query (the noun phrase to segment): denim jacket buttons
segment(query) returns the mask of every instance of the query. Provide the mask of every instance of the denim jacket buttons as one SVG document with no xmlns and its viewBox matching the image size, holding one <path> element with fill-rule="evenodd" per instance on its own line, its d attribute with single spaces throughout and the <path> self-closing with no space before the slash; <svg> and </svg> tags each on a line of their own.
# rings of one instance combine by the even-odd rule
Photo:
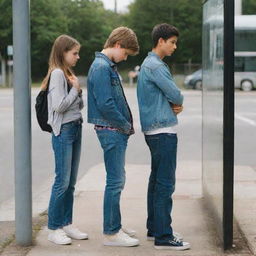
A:
<svg viewBox="0 0 256 256">
<path fill-rule="evenodd" d="M 125 97 L 116 67 L 115 63 L 112 62 L 108 57 L 101 53 L 96 52 L 96 57 L 93 63 L 90 68 L 88 75 L 88 79 L 87 83 L 88 89 L 88 122 L 98 125 L 105 126 L 110 126 L 116 128 L 123 133 L 130 134 L 134 133 L 132 125 L 133 127 L 132 115 Z"/>
</svg>

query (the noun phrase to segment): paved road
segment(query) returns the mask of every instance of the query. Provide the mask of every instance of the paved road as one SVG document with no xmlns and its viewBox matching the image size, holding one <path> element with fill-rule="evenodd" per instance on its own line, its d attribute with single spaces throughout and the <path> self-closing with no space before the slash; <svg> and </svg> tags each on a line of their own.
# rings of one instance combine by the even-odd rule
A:
<svg viewBox="0 0 256 256">
<path fill-rule="evenodd" d="M 256 127 L 256 99 L 255 101 L 256 92 L 245 93 L 241 92 L 236 92 L 236 118 L 235 163 L 238 165 L 248 165 L 256 167 L 255 149 Z M 0 146 L 0 178 L 1 182 L 0 191 L 0 203 L 13 197 L 14 189 L 13 140 L 13 92 L 9 89 L 1 89 L 0 92 Z M 201 161 L 201 139 L 202 135 L 201 128 L 201 92 L 189 90 L 184 92 L 185 95 L 184 110 L 180 116 L 178 157 L 179 161 L 185 161 L 194 160 Z M 53 178 L 53 167 L 54 165 L 50 139 L 50 134 L 41 131 L 36 123 L 34 109 L 35 96 L 37 95 L 38 89 L 32 89 L 32 149 L 33 191 L 34 194 L 38 194 L 44 189 L 49 187 Z M 130 138 L 127 153 L 126 161 L 130 164 L 149 164 L 149 152 L 144 142 L 144 138 L 140 130 L 136 96 L 136 92 L 134 88 L 127 88 L 125 91 L 134 116 L 136 134 Z M 101 150 L 93 129 L 93 126 L 85 123 L 83 135 L 83 147 L 80 171 L 80 178 L 92 167 L 103 161 Z"/>
</svg>

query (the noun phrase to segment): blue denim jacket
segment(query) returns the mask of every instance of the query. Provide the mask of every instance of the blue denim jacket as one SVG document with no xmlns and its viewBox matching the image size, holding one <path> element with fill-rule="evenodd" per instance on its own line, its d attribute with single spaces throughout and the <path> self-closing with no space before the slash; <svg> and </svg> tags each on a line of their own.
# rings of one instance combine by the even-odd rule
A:
<svg viewBox="0 0 256 256">
<path fill-rule="evenodd" d="M 128 134 L 134 133 L 133 126 L 132 115 L 124 94 L 120 79 L 117 70 L 116 64 L 110 60 L 107 56 L 99 52 L 95 52 L 96 57 L 89 70 L 87 83 L 88 95 L 88 123 L 91 123 L 102 126 L 107 126 L 117 128 L 120 132 Z"/>
<path fill-rule="evenodd" d="M 173 79 L 169 68 L 167 64 L 161 60 L 159 56 L 153 52 L 149 52 L 147 56 L 142 64 L 139 75 L 138 80 L 137 94 L 140 114 L 140 120 L 143 133 L 144 132 L 154 130 L 160 128 L 172 126 L 178 123 L 177 117 L 174 113 L 169 103 L 178 104 L 182 105 L 183 101 L 183 96 L 180 91 L 177 87 Z"/>
</svg>

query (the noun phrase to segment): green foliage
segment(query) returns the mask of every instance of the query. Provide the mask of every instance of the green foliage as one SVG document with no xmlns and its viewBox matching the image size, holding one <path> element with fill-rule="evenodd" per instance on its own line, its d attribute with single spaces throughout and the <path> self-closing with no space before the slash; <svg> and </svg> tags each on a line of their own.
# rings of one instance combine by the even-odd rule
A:
<svg viewBox="0 0 256 256">
<path fill-rule="evenodd" d="M 107 37 L 113 28 L 113 24 L 115 23 L 116 15 L 109 11 L 105 10 L 101 1 L 80 0 L 71 2 L 65 6 L 65 13 L 70 17 L 68 26 L 68 30 L 70 34 L 74 37 L 81 43 L 80 60 L 78 64 L 77 71 L 84 74 L 88 69 L 91 63 L 94 58 L 94 52 L 101 50 Z"/>
<path fill-rule="evenodd" d="M 156 24 L 165 23 L 173 24 L 175 26 L 179 29 L 180 35 L 177 52 L 174 56 L 176 62 L 182 63 L 187 62 L 189 58 L 194 62 L 201 62 L 201 40 L 202 18 L 202 5 L 200 0 L 181 0 L 177 1 L 173 0 L 157 0 L 159 1 L 151 0 L 135 0 L 130 6 L 130 13 L 128 19 L 129 26 L 134 29 L 138 37 L 141 49 L 138 58 L 141 61 L 152 47 L 151 38 L 151 31 Z"/>
<path fill-rule="evenodd" d="M 6 58 L 7 54 L 7 46 L 12 44 L 12 2 L 9 0 L 0 0 L 0 13 L 1 11 L 0 18 L 0 54 Z"/>
<path fill-rule="evenodd" d="M 33 80 L 41 79 L 46 73 L 48 66 L 48 60 L 51 48 L 54 41 L 60 34 L 67 34 L 75 38 L 81 43 L 80 60 L 76 68 L 76 74 L 85 74 L 94 58 L 94 52 L 101 50 L 110 32 L 115 28 L 119 26 L 128 26 L 135 30 L 138 37 L 140 46 L 140 54 L 135 57 L 129 57 L 127 62 L 124 62 L 120 67 L 124 69 L 130 69 L 136 65 L 140 64 L 146 55 L 151 49 L 151 32 L 154 25 L 165 22 L 175 25 L 179 29 L 180 33 L 177 52 L 172 59 L 172 62 L 184 63 L 190 59 L 194 62 L 201 62 L 201 31 L 202 7 L 201 0 L 139 0 L 135 0 L 129 7 L 129 13 L 123 14 L 117 14 L 112 11 L 105 10 L 101 0 L 30 0 L 31 10 L 31 62 Z M 7 46 L 12 44 L 12 0 L 0 0 L 0 54 L 6 57 L 6 50 Z M 254 4 L 254 0 L 246 0 L 251 3 L 249 8 L 253 8 Z"/>
<path fill-rule="evenodd" d="M 256 1 L 254 0 L 243 0 L 242 4 L 243 6 L 243 14 L 246 15 L 254 15 L 252 14 L 256 15 Z"/>
<path fill-rule="evenodd" d="M 45 75 L 47 71 L 48 67 L 48 60 L 52 44 L 56 37 L 64 33 L 68 33 L 68 21 L 62 9 L 63 0 L 54 0 L 56 1 L 48 0 L 31 0 L 31 61 L 32 77 L 41 77 Z"/>
</svg>

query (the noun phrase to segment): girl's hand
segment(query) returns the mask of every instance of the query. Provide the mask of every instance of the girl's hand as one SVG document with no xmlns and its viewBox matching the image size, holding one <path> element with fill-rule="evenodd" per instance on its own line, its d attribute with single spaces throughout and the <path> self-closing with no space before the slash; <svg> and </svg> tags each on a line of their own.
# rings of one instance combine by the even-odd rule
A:
<svg viewBox="0 0 256 256">
<path fill-rule="evenodd" d="M 72 86 L 78 90 L 80 92 L 81 89 L 80 86 L 78 78 L 74 75 L 70 77 L 69 76 L 69 81 L 72 85 Z"/>
</svg>

